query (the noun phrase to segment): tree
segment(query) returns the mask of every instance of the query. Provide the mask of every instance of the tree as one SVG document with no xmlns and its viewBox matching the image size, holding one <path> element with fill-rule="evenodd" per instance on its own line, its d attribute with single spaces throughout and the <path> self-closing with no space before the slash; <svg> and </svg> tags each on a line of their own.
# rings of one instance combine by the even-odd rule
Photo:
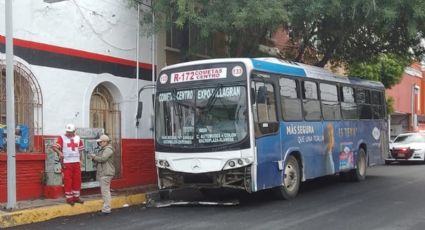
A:
<svg viewBox="0 0 425 230">
<path fill-rule="evenodd" d="M 401 57 L 421 57 L 425 50 L 420 45 L 425 26 L 423 22 L 425 18 L 425 2 L 418 0 L 405 1 L 391 0 L 317 0 L 313 1 L 307 0 L 289 0 L 289 6 L 290 29 L 292 34 L 291 41 L 295 44 L 299 44 L 299 48 L 294 60 L 302 62 L 307 49 L 315 49 L 317 61 L 312 65 L 323 66 L 330 61 L 335 62 L 352 63 L 374 61 L 381 53 L 394 54 Z"/>
<path fill-rule="evenodd" d="M 277 0 L 265 0 L 261 1 L 253 0 L 217 0 L 213 1 L 209 0 L 155 0 L 152 7 L 155 14 L 156 29 L 170 29 L 174 26 L 183 31 L 187 41 L 189 38 L 189 32 L 188 28 L 196 28 L 201 39 L 212 38 L 217 34 L 223 35 L 223 44 L 225 52 L 220 56 L 235 57 L 241 56 L 248 57 L 258 55 L 258 45 L 267 43 L 267 38 L 270 33 L 276 30 L 276 28 L 287 23 L 288 19 L 288 14 L 285 5 L 285 1 Z M 150 11 L 147 11 L 144 22 L 151 22 L 151 18 Z M 188 50 L 189 47 L 181 47 L 181 51 Z M 196 52 L 196 50 L 192 50 L 189 52 Z M 138 0 L 132 0 L 134 3 Z"/>
<path fill-rule="evenodd" d="M 424 48 L 419 44 L 425 29 L 425 2 L 421 0 L 400 1 L 396 0 L 268 0 L 262 1 L 252 0 L 154 0 L 153 9 L 156 15 L 156 27 L 170 29 L 173 23 L 182 30 L 187 26 L 194 26 L 198 28 L 201 36 L 205 38 L 217 33 L 225 34 L 226 40 L 227 56 L 249 56 L 257 53 L 257 45 L 267 43 L 267 36 L 278 28 L 283 26 L 291 32 L 291 42 L 297 45 L 298 49 L 294 57 L 295 61 L 303 62 L 303 56 L 309 48 L 315 50 L 317 61 L 314 65 L 323 66 L 329 61 L 355 62 L 368 60 L 377 56 L 382 53 L 391 53 L 403 56 L 413 56 L 418 57 L 424 53 Z M 151 18 L 149 14 L 145 14 L 148 22 Z"/>
<path fill-rule="evenodd" d="M 272 34 L 279 28 L 283 28 L 289 32 L 292 49 L 284 50 L 283 55 L 285 59 L 315 65 L 321 67 L 328 63 L 348 66 L 351 73 L 365 74 L 372 79 L 382 80 L 386 87 L 391 87 L 401 76 L 399 72 L 401 64 L 406 64 L 405 60 L 420 60 L 425 51 L 421 43 L 425 30 L 425 1 L 421 0 L 402 1 L 398 0 L 261 0 L 153 0 L 153 10 L 156 15 L 156 29 L 162 28 L 171 29 L 173 24 L 186 33 L 185 41 L 189 40 L 189 28 L 193 27 L 198 29 L 201 39 L 212 38 L 217 34 L 221 34 L 224 39 L 223 44 L 225 52 L 215 55 L 219 57 L 253 57 L 261 54 L 258 49 L 259 45 L 270 45 Z M 186 60 L 194 50 L 189 50 L 188 42 L 183 43 L 181 51 L 186 52 L 180 60 Z M 366 69 L 374 70 L 369 74 Z M 149 20 L 150 15 L 146 14 Z"/>
<path fill-rule="evenodd" d="M 348 71 L 350 76 L 357 76 L 361 78 L 366 79 L 382 82 L 386 88 L 390 88 L 395 85 L 401 81 L 402 77 L 405 67 L 409 65 L 409 60 L 392 54 L 381 54 L 376 58 L 368 62 L 361 62 L 353 63 L 349 66 Z M 390 97 L 386 100 L 387 106 L 387 113 L 390 114 L 394 112 L 394 98 Z"/>
<path fill-rule="evenodd" d="M 409 61 L 400 57 L 396 56 L 392 54 L 381 54 L 376 58 L 367 62 L 361 62 L 353 63 L 348 67 L 349 75 L 354 76 L 358 76 L 362 78 L 382 82 L 386 88 L 390 88 L 394 85 L 399 83 L 402 77 L 405 67 L 409 65 Z"/>
</svg>

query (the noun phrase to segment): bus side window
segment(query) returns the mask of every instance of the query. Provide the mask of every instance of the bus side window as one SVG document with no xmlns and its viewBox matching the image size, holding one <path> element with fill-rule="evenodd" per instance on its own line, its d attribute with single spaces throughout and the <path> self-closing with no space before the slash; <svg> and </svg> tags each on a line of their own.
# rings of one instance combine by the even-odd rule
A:
<svg viewBox="0 0 425 230">
<path fill-rule="evenodd" d="M 372 119 L 372 109 L 370 103 L 370 91 L 365 89 L 358 88 L 355 92 L 356 96 L 356 101 L 358 105 L 360 119 Z"/>
<path fill-rule="evenodd" d="M 341 105 L 343 119 L 348 120 L 353 120 L 358 119 L 358 114 L 357 105 L 355 102 L 354 88 L 347 86 L 342 86 L 341 89 L 341 94 L 342 98 Z"/>
<path fill-rule="evenodd" d="M 278 126 L 276 112 L 276 102 L 274 92 L 274 88 L 272 84 L 260 82 L 253 82 L 252 86 L 255 90 L 255 103 L 253 103 L 253 111 L 255 126 L 255 130 L 256 136 L 258 136 L 278 131 Z"/>
<path fill-rule="evenodd" d="M 371 91 L 371 101 L 372 107 L 373 119 L 381 119 L 385 118 L 385 106 L 383 98 L 383 93 L 378 91 Z"/>
<path fill-rule="evenodd" d="M 282 112 L 282 117 L 283 119 L 288 121 L 295 120 L 302 120 L 302 113 L 301 100 L 299 90 L 299 84 L 296 80 L 285 78 L 280 78 L 279 81 Z"/>
<path fill-rule="evenodd" d="M 303 81 L 302 84 L 303 107 L 304 115 L 304 119 L 307 120 L 321 120 L 321 109 L 320 102 L 318 96 L 317 84 L 315 82 L 309 81 Z"/>
<path fill-rule="evenodd" d="M 340 120 L 341 118 L 341 114 L 339 100 L 337 86 L 333 84 L 321 83 L 320 84 L 320 91 L 322 107 L 323 117 L 324 120 Z"/>
</svg>

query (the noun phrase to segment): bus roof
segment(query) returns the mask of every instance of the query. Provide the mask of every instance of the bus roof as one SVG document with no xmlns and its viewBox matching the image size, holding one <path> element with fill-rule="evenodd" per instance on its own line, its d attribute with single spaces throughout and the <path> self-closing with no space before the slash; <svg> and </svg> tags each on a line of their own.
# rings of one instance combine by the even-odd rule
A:
<svg viewBox="0 0 425 230">
<path fill-rule="evenodd" d="M 265 57 L 263 58 L 228 58 L 212 59 L 192 61 L 171 65 L 162 69 L 164 70 L 193 65 L 197 65 L 209 63 L 241 62 L 252 67 L 255 70 L 298 77 L 315 79 L 350 84 L 367 87 L 380 89 L 384 89 L 384 86 L 381 82 L 366 80 L 358 78 L 339 75 L 323 68 L 285 60 L 272 57 Z"/>
<path fill-rule="evenodd" d="M 364 86 L 374 88 L 384 88 L 384 85 L 380 82 L 361 79 L 360 78 L 350 77 L 342 75 L 338 75 L 326 69 L 315 66 L 303 64 L 303 63 L 292 62 L 280 59 L 274 58 L 253 58 L 252 61 L 254 69 L 267 72 L 271 72 L 284 74 L 321 80 L 325 80 L 330 81 Z"/>
</svg>

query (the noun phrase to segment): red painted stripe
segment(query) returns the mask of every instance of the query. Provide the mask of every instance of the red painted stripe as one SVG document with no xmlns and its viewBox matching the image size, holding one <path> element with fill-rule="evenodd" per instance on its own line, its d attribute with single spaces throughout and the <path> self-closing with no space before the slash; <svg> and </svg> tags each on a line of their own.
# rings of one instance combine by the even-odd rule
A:
<svg viewBox="0 0 425 230">
<path fill-rule="evenodd" d="M 44 160 L 46 159 L 46 155 L 43 153 L 20 153 L 16 154 L 16 161 L 35 161 Z M 7 161 L 7 153 L 0 153 L 0 161 Z"/>
<path fill-rule="evenodd" d="M 23 47 L 38 50 L 54 53 L 83 58 L 107 62 L 136 67 L 136 62 L 130 60 L 104 55 L 94 53 L 80 50 L 62 47 L 24 40 L 15 38 L 13 41 L 15 46 Z M 151 70 L 152 66 L 151 64 L 139 62 L 139 67 L 142 68 Z M 5 43 L 5 36 L 0 35 L 0 43 Z"/>
</svg>

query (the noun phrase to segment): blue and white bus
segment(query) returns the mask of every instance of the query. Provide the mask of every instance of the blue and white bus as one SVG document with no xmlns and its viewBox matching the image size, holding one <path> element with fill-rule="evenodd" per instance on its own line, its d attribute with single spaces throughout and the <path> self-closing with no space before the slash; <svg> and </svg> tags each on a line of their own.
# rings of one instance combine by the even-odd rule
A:
<svg viewBox="0 0 425 230">
<path fill-rule="evenodd" d="M 190 187 L 203 189 L 214 188 L 231 188 L 254 192 L 266 189 L 273 189 L 280 198 L 289 199 L 296 196 L 301 182 L 321 176 L 339 174 L 358 182 L 365 179 L 367 167 L 375 164 L 382 163 L 388 149 L 388 127 L 386 122 L 385 89 L 382 83 L 335 75 L 329 71 L 317 67 L 270 58 L 230 58 L 195 61 L 168 66 L 162 69 L 156 84 L 155 107 L 155 160 L 157 168 L 159 189 Z"/>
</svg>

